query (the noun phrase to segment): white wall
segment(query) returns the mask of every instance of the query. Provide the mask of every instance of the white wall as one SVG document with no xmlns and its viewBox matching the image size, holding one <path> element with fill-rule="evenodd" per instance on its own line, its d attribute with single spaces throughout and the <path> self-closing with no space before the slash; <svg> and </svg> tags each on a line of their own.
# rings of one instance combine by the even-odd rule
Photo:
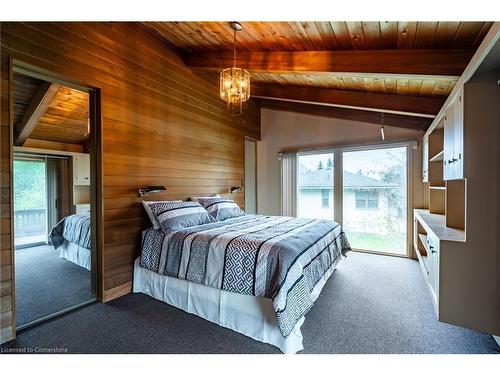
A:
<svg viewBox="0 0 500 375">
<path fill-rule="evenodd" d="M 280 165 L 277 155 L 279 151 L 298 150 L 307 148 L 381 142 L 380 128 L 375 124 L 287 112 L 262 109 L 261 114 L 261 134 L 262 140 L 257 143 L 257 213 L 262 214 L 280 215 Z M 417 140 L 421 141 L 424 132 L 413 130 L 385 126 L 385 136 L 387 141 Z M 421 152 L 417 149 L 417 157 L 414 162 L 414 206 L 421 206 L 423 197 L 423 187 L 420 182 L 421 168 Z"/>
</svg>

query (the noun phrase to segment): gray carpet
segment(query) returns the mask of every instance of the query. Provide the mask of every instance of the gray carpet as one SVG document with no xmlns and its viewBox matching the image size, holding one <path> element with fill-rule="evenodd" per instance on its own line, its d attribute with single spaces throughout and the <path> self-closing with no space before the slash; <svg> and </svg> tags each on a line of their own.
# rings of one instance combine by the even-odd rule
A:
<svg viewBox="0 0 500 375">
<path fill-rule="evenodd" d="M 59 258 L 59 251 L 50 246 L 43 245 L 34 247 L 15 250 L 16 280 L 16 317 L 17 327 L 35 320 L 79 304 L 93 298 L 91 291 L 91 272 L 86 269 L 64 259 Z"/>
<path fill-rule="evenodd" d="M 491 336 L 463 328 L 437 322 L 431 301 L 424 284 L 418 263 L 412 260 L 357 253 L 350 253 L 348 258 L 329 280 L 314 306 L 307 315 L 303 329 L 305 353 L 499 353 L 500 349 Z M 141 294 L 130 294 L 106 304 L 94 304 L 22 332 L 16 340 L 4 345 L 10 347 L 59 347 L 74 353 L 280 353 L 277 349 L 211 323 Z"/>
</svg>

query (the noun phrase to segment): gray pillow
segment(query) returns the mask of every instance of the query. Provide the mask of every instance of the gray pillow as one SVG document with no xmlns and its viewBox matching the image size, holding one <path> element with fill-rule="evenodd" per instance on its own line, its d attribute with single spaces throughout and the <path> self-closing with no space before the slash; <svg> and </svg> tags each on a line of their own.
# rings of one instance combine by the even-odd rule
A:
<svg viewBox="0 0 500 375">
<path fill-rule="evenodd" d="M 206 224 L 215 221 L 207 211 L 197 202 L 174 202 L 155 202 L 149 205 L 149 207 L 164 231 L 173 230 L 177 230 L 188 227 Z"/>
<path fill-rule="evenodd" d="M 232 200 L 221 198 L 200 198 L 199 202 L 208 212 L 212 217 L 218 221 L 222 221 L 227 219 L 244 215 L 244 211 L 242 211 L 238 205 Z"/>
<path fill-rule="evenodd" d="M 142 201 L 143 206 L 148 215 L 149 218 L 153 226 L 153 228 L 157 230 L 161 228 L 160 223 L 159 223 L 151 209 L 151 205 L 161 203 L 178 202 L 182 202 L 182 200 L 174 200 L 172 201 Z"/>
</svg>

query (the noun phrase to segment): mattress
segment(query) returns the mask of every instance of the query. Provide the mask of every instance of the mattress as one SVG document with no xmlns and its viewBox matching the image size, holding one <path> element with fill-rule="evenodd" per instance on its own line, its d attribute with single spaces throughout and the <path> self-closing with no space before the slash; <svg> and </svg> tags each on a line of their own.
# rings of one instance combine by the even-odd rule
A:
<svg viewBox="0 0 500 375">
<path fill-rule="evenodd" d="M 77 265 L 87 269 L 87 270 L 91 270 L 91 250 L 80 246 L 71 242 L 64 240 L 63 244 L 58 248 L 60 252 L 59 257 L 67 260 Z"/>
<path fill-rule="evenodd" d="M 56 225 L 50 232 L 49 237 L 55 249 L 56 249 L 63 245 L 65 239 L 66 240 L 86 249 L 91 249 L 91 228 L 90 213 L 85 213 L 83 214 L 76 214 L 65 217 L 60 221 Z"/>
<path fill-rule="evenodd" d="M 264 343 L 270 344 L 277 347 L 284 353 L 292 354 L 303 350 L 303 339 L 301 327 L 306 318 L 301 318 L 287 337 L 283 337 L 277 325 L 272 300 L 267 298 L 229 292 L 169 276 L 159 274 L 141 267 L 139 257 L 134 264 L 133 293 L 143 293 L 190 313 Z M 336 262 L 323 276 L 311 292 L 311 297 L 314 302 L 327 281 L 338 266 Z"/>
<path fill-rule="evenodd" d="M 271 299 L 277 325 L 283 337 L 287 337 L 313 304 L 312 292 L 315 286 L 335 263 L 351 249 L 340 225 L 334 221 L 286 217 L 257 215 L 245 215 L 233 219 L 167 232 L 150 228 L 143 235 L 140 266 L 156 273 L 235 293 Z"/>
</svg>

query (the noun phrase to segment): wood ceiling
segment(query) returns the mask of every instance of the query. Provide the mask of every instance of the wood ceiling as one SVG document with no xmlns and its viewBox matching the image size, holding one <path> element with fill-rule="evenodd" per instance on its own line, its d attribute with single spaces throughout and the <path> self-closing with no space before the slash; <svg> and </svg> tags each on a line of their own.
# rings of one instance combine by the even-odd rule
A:
<svg viewBox="0 0 500 375">
<path fill-rule="evenodd" d="M 54 84 L 21 74 L 15 73 L 13 89 L 15 140 L 16 146 L 43 147 L 53 147 L 68 150 L 82 150 L 88 140 L 89 98 L 88 94 L 71 88 Z"/>
<path fill-rule="evenodd" d="M 401 124 L 407 118 L 411 126 L 426 129 L 454 87 L 459 77 L 491 26 L 491 22 L 385 22 L 241 22 L 244 30 L 238 33 L 238 52 L 237 65 L 250 70 L 252 82 L 252 98 L 260 101 L 262 106 L 293 109 L 291 105 L 285 103 L 292 101 L 306 104 L 296 108 L 309 108 L 308 105 L 335 106 L 358 110 L 390 113 L 401 115 Z M 183 58 L 187 66 L 211 79 L 217 80 L 217 70 L 232 65 L 232 32 L 227 22 L 143 22 L 144 26 L 170 44 Z M 377 124 L 380 120 L 380 115 L 371 116 Z M 336 113 L 345 112 L 325 110 L 321 113 Z M 271 101 L 283 103 L 271 105 Z M 418 118 L 410 120 L 409 116 Z"/>
<path fill-rule="evenodd" d="M 243 30 L 238 33 L 238 48 L 242 51 L 302 51 L 335 50 L 412 49 L 462 49 L 477 48 L 492 24 L 484 22 L 385 22 L 242 22 Z M 232 31 L 226 22 L 145 22 L 146 26 L 166 39 L 178 48 L 186 52 L 209 51 L 232 51 Z"/>
</svg>

